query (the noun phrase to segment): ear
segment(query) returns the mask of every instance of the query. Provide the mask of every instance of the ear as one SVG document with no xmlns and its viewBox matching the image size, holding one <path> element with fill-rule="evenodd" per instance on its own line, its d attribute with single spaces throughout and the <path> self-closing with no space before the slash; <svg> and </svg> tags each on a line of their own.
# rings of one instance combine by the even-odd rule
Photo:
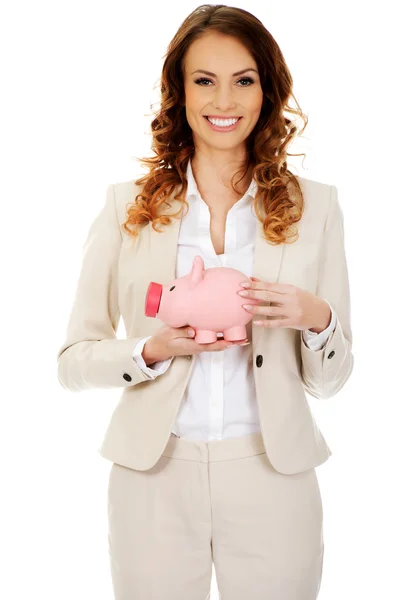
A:
<svg viewBox="0 0 400 600">
<path fill-rule="evenodd" d="M 192 269 L 190 273 L 190 289 L 194 289 L 201 282 L 203 278 L 204 268 L 204 262 L 201 256 L 198 255 L 194 257 Z"/>
</svg>

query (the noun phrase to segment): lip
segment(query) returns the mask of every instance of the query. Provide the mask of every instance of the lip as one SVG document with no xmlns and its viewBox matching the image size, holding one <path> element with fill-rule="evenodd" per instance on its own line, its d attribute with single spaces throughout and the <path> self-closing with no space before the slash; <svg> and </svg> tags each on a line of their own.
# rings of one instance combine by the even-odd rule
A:
<svg viewBox="0 0 400 600">
<path fill-rule="evenodd" d="M 217 119 L 233 119 L 231 118 L 239 119 L 242 117 L 240 116 L 227 116 L 215 115 L 211 115 L 207 114 L 209 115 L 203 115 L 203 116 L 212 118 Z"/>
<path fill-rule="evenodd" d="M 238 120 L 233 125 L 229 126 L 220 126 L 214 125 L 209 121 L 207 117 L 209 116 L 212 118 L 222 118 L 220 117 L 213 117 L 210 115 L 206 115 L 208 116 L 204 116 L 205 119 L 208 124 L 212 130 L 220 132 L 229 132 L 235 130 L 238 126 L 239 122 L 240 122 L 242 117 L 229 117 L 232 118 L 237 118 Z"/>
</svg>

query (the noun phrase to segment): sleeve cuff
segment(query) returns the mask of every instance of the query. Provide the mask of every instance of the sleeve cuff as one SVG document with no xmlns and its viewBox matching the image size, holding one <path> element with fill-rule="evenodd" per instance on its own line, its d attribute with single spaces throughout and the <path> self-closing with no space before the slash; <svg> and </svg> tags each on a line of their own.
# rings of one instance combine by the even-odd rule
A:
<svg viewBox="0 0 400 600">
<path fill-rule="evenodd" d="M 327 328 L 319 333 L 313 332 L 308 329 L 302 331 L 303 340 L 307 347 L 311 350 L 316 351 L 322 349 L 326 344 L 330 334 L 334 330 L 336 326 L 337 318 L 336 314 L 328 300 L 324 299 L 329 305 L 331 310 L 331 319 L 329 324 Z"/>
<path fill-rule="evenodd" d="M 142 353 L 144 346 L 147 341 L 152 336 L 148 336 L 142 338 L 134 345 L 132 355 L 133 358 L 138 365 L 142 371 L 144 373 L 153 379 L 158 376 L 162 374 L 167 370 L 170 365 L 172 361 L 173 357 L 170 358 L 163 361 L 158 361 L 152 364 L 151 368 L 146 364 L 143 358 Z"/>
</svg>

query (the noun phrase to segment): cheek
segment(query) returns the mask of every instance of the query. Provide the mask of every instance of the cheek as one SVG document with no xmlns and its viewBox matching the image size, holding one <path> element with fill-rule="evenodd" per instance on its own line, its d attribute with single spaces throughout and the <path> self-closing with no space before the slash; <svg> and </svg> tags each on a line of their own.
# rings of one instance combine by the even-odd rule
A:
<svg viewBox="0 0 400 600">
<path fill-rule="evenodd" d="M 185 91 L 186 108 L 188 112 L 192 111 L 195 112 L 199 112 L 203 103 L 203 96 L 199 87 L 198 86 L 192 87 L 194 86 L 188 86 Z"/>
<path fill-rule="evenodd" d="M 253 111 L 254 117 L 255 117 L 257 121 L 261 113 L 262 107 L 262 103 L 260 104 L 256 104 L 254 107 Z"/>
<path fill-rule="evenodd" d="M 260 88 L 259 90 L 255 90 L 255 93 L 249 99 L 248 107 L 250 112 L 252 113 L 258 118 L 261 112 L 263 100 L 263 96 L 262 91 Z"/>
</svg>

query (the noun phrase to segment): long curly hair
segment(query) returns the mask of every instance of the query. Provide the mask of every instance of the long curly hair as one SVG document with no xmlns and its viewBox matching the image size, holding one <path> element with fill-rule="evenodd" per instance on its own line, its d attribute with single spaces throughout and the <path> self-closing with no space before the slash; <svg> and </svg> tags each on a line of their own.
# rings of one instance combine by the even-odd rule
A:
<svg viewBox="0 0 400 600">
<path fill-rule="evenodd" d="M 242 180 L 250 169 L 257 185 L 254 207 L 257 217 L 263 224 L 263 233 L 270 243 L 277 245 L 283 242 L 292 243 L 298 239 L 298 230 L 291 227 L 302 218 L 304 207 L 304 199 L 297 177 L 287 169 L 286 156 L 298 156 L 306 154 L 288 154 L 287 148 L 296 135 L 301 135 L 308 123 L 308 118 L 302 111 L 292 92 L 293 80 L 278 44 L 260 20 L 245 10 L 230 6 L 205 4 L 196 8 L 183 22 L 167 48 L 161 76 L 161 99 L 160 108 L 151 123 L 152 149 L 156 155 L 139 161 L 150 171 L 134 182 L 140 189 L 133 202 L 127 205 L 127 218 L 122 227 L 134 240 L 140 227 L 152 221 L 153 230 L 158 231 L 157 224 L 168 225 L 171 217 L 161 213 L 164 201 L 177 186 L 182 186 L 174 198 L 182 202 L 179 211 L 171 216 L 178 217 L 184 204 L 190 208 L 185 198 L 188 183 L 185 175 L 188 164 L 195 152 L 192 131 L 187 121 L 183 101 L 185 96 L 184 89 L 183 61 L 190 44 L 206 32 L 212 31 L 235 37 L 247 48 L 257 63 L 263 94 L 263 102 L 259 118 L 256 125 L 246 140 L 246 158 L 244 166 L 232 178 L 232 187 L 237 191 L 233 181 L 236 175 L 243 173 Z M 284 116 L 284 112 L 302 118 L 304 125 L 300 132 L 293 120 Z M 292 97 L 297 108 L 288 107 L 288 100 Z"/>
</svg>

